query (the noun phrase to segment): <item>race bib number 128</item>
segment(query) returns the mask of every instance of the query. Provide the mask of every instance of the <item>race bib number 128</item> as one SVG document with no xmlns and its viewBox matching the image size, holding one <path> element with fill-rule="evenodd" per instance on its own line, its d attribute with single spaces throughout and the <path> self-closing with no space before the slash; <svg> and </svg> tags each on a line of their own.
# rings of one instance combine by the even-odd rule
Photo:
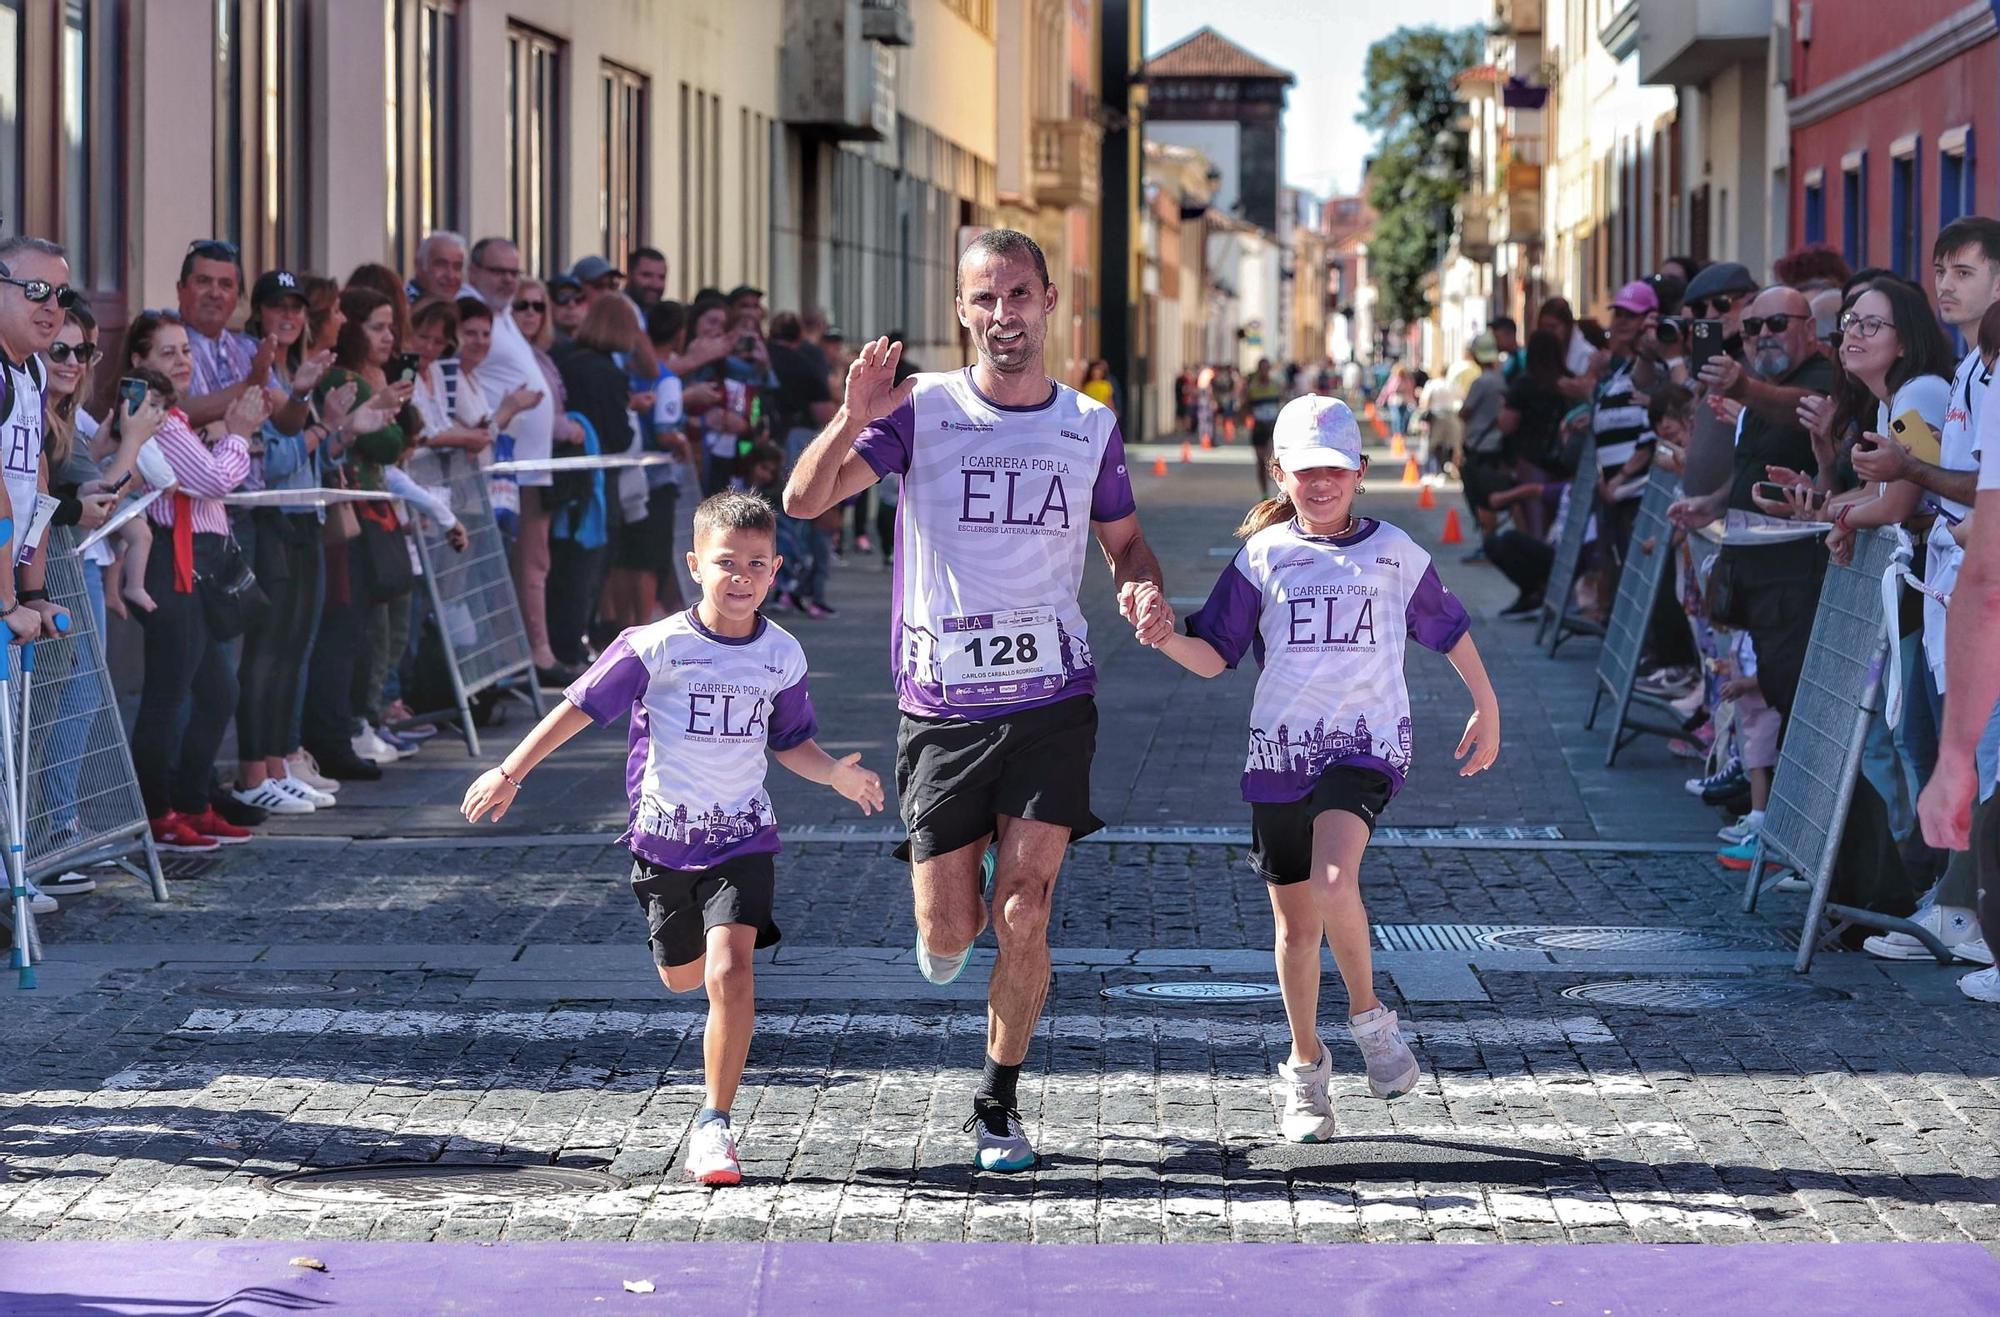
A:
<svg viewBox="0 0 2000 1317">
<path fill-rule="evenodd" d="M 1046 610 L 1017 610 L 1009 612 L 950 617 L 942 619 L 941 672 L 945 702 L 958 706 L 979 706 L 1018 702 L 1061 689 L 1065 676 L 1061 628 L 1054 614 Z"/>
</svg>

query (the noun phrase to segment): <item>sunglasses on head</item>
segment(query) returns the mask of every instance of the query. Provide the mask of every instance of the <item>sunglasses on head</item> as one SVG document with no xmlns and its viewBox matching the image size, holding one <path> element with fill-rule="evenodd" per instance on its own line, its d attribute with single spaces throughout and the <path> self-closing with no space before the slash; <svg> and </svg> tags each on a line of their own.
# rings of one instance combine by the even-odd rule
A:
<svg viewBox="0 0 2000 1317">
<path fill-rule="evenodd" d="M 97 357 L 99 350 L 99 345 L 89 342 L 81 342 L 74 345 L 58 341 L 49 346 L 47 354 L 52 363 L 65 363 L 73 359 L 80 365 L 86 365 Z"/>
<path fill-rule="evenodd" d="M 1726 314 L 1732 309 L 1734 302 L 1730 295 L 1718 295 L 1711 298 L 1686 302 L 1683 307 L 1691 317 L 1697 319 L 1705 319 L 1710 318 L 1709 312 L 1712 307 L 1715 317 Z"/>
<path fill-rule="evenodd" d="M 0 275 L 0 282 L 22 288 L 25 299 L 36 304 L 46 303 L 51 297 L 55 298 L 57 306 L 66 310 L 77 304 L 78 296 L 74 289 L 68 285 L 55 286 L 44 280 L 35 279 L 23 280 L 7 275 Z"/>
<path fill-rule="evenodd" d="M 211 238 L 191 240 L 186 253 L 213 259 L 237 260 L 240 255 L 240 248 L 234 243 L 220 239 Z"/>
<path fill-rule="evenodd" d="M 512 304 L 513 311 L 517 313 L 530 312 L 545 313 L 547 309 L 546 301 L 538 299 L 517 299 Z"/>
<path fill-rule="evenodd" d="M 1771 334 L 1783 334 L 1793 321 L 1809 320 L 1811 316 L 1794 313 L 1779 313 L 1765 317 L 1745 317 L 1741 323 L 1745 335 L 1751 337 L 1759 336 L 1767 327 Z"/>
</svg>

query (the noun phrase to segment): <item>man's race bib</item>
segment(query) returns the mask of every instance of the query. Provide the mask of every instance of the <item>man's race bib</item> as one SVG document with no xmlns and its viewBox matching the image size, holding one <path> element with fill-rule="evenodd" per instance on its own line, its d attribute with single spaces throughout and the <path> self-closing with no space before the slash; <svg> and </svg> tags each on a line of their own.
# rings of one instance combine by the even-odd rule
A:
<svg viewBox="0 0 2000 1317">
<path fill-rule="evenodd" d="M 940 670 L 945 703 L 956 706 L 980 706 L 1013 703 L 1060 690 L 1065 679 L 1061 629 L 1054 612 L 1044 609 L 1024 610 L 942 618 Z"/>
</svg>

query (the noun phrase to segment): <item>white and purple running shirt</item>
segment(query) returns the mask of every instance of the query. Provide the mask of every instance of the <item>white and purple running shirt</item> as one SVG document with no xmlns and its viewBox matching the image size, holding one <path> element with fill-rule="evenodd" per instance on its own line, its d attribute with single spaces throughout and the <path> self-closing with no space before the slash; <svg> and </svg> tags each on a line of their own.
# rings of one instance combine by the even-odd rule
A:
<svg viewBox="0 0 2000 1317">
<path fill-rule="evenodd" d="M 701 870 L 745 854 L 776 853 L 780 848 L 773 808 L 765 788 L 766 748 L 788 750 L 815 736 L 816 723 L 807 688 L 806 658 L 795 637 L 761 617 L 750 637 L 722 637 L 703 627 L 692 609 L 623 633 L 565 693 L 565 698 L 602 726 L 629 712 L 631 721 L 626 779 L 632 817 L 621 841 L 639 858 L 676 870 Z"/>
<path fill-rule="evenodd" d="M 906 404 L 862 431 L 854 448 L 879 476 L 902 475 L 892 573 L 892 659 L 901 710 L 925 717 L 994 718 L 1095 691 L 1095 673 L 1078 595 L 1092 522 L 1118 521 L 1136 511 L 1117 419 L 1112 410 L 1059 383 L 1047 403 L 1031 407 L 1002 407 L 980 393 L 968 369 L 920 375 Z"/>
<path fill-rule="evenodd" d="M 1399 790 L 1411 761 L 1412 725 L 1404 674 L 1405 636 L 1439 653 L 1449 651 L 1470 628 L 1466 610 L 1438 578 L 1429 554 L 1397 527 L 1366 518 L 1344 538 L 1306 535 L 1294 520 L 1266 528 L 1248 540 L 1221 576 L 1202 608 L 1187 619 L 1187 632 L 1208 642 L 1233 669 L 1246 651 L 1253 651 L 1261 669 L 1254 697 L 1247 763 L 1241 784 L 1246 802 L 1285 803 L 1304 798 L 1327 768 L 1340 765 L 1375 769 L 1389 776 L 1392 792 Z"/>
</svg>

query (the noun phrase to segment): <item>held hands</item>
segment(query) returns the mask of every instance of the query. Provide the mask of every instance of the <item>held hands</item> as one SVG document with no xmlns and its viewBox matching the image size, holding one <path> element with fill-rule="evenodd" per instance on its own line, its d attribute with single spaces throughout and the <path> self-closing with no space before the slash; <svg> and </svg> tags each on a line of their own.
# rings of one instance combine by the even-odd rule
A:
<svg viewBox="0 0 2000 1317">
<path fill-rule="evenodd" d="M 1136 581 L 1127 583 L 1120 588 L 1118 599 L 1120 614 L 1126 621 L 1134 626 L 1136 639 L 1144 646 L 1156 648 L 1175 633 L 1176 623 L 1175 614 L 1157 583 Z"/>
<path fill-rule="evenodd" d="M 1462 761 L 1459 771 L 1460 777 L 1470 777 L 1486 770 L 1495 762 L 1500 750 L 1499 713 L 1497 707 L 1475 708 L 1453 757 Z"/>
<path fill-rule="evenodd" d="M 860 766 L 860 753 L 856 752 L 835 761 L 828 777 L 828 784 L 839 794 L 860 806 L 864 816 L 883 810 L 885 806 L 885 797 L 878 774 Z"/>
<path fill-rule="evenodd" d="M 468 788 L 461 806 L 461 813 L 469 822 L 500 821 L 517 796 L 517 789 L 498 766 L 484 773 Z"/>
<path fill-rule="evenodd" d="M 864 345 L 847 372 L 843 402 L 844 410 L 856 424 L 867 424 L 888 415 L 908 399 L 915 387 L 914 376 L 899 386 L 894 383 L 895 372 L 902 355 L 903 344 L 892 342 L 885 336 Z"/>
</svg>

